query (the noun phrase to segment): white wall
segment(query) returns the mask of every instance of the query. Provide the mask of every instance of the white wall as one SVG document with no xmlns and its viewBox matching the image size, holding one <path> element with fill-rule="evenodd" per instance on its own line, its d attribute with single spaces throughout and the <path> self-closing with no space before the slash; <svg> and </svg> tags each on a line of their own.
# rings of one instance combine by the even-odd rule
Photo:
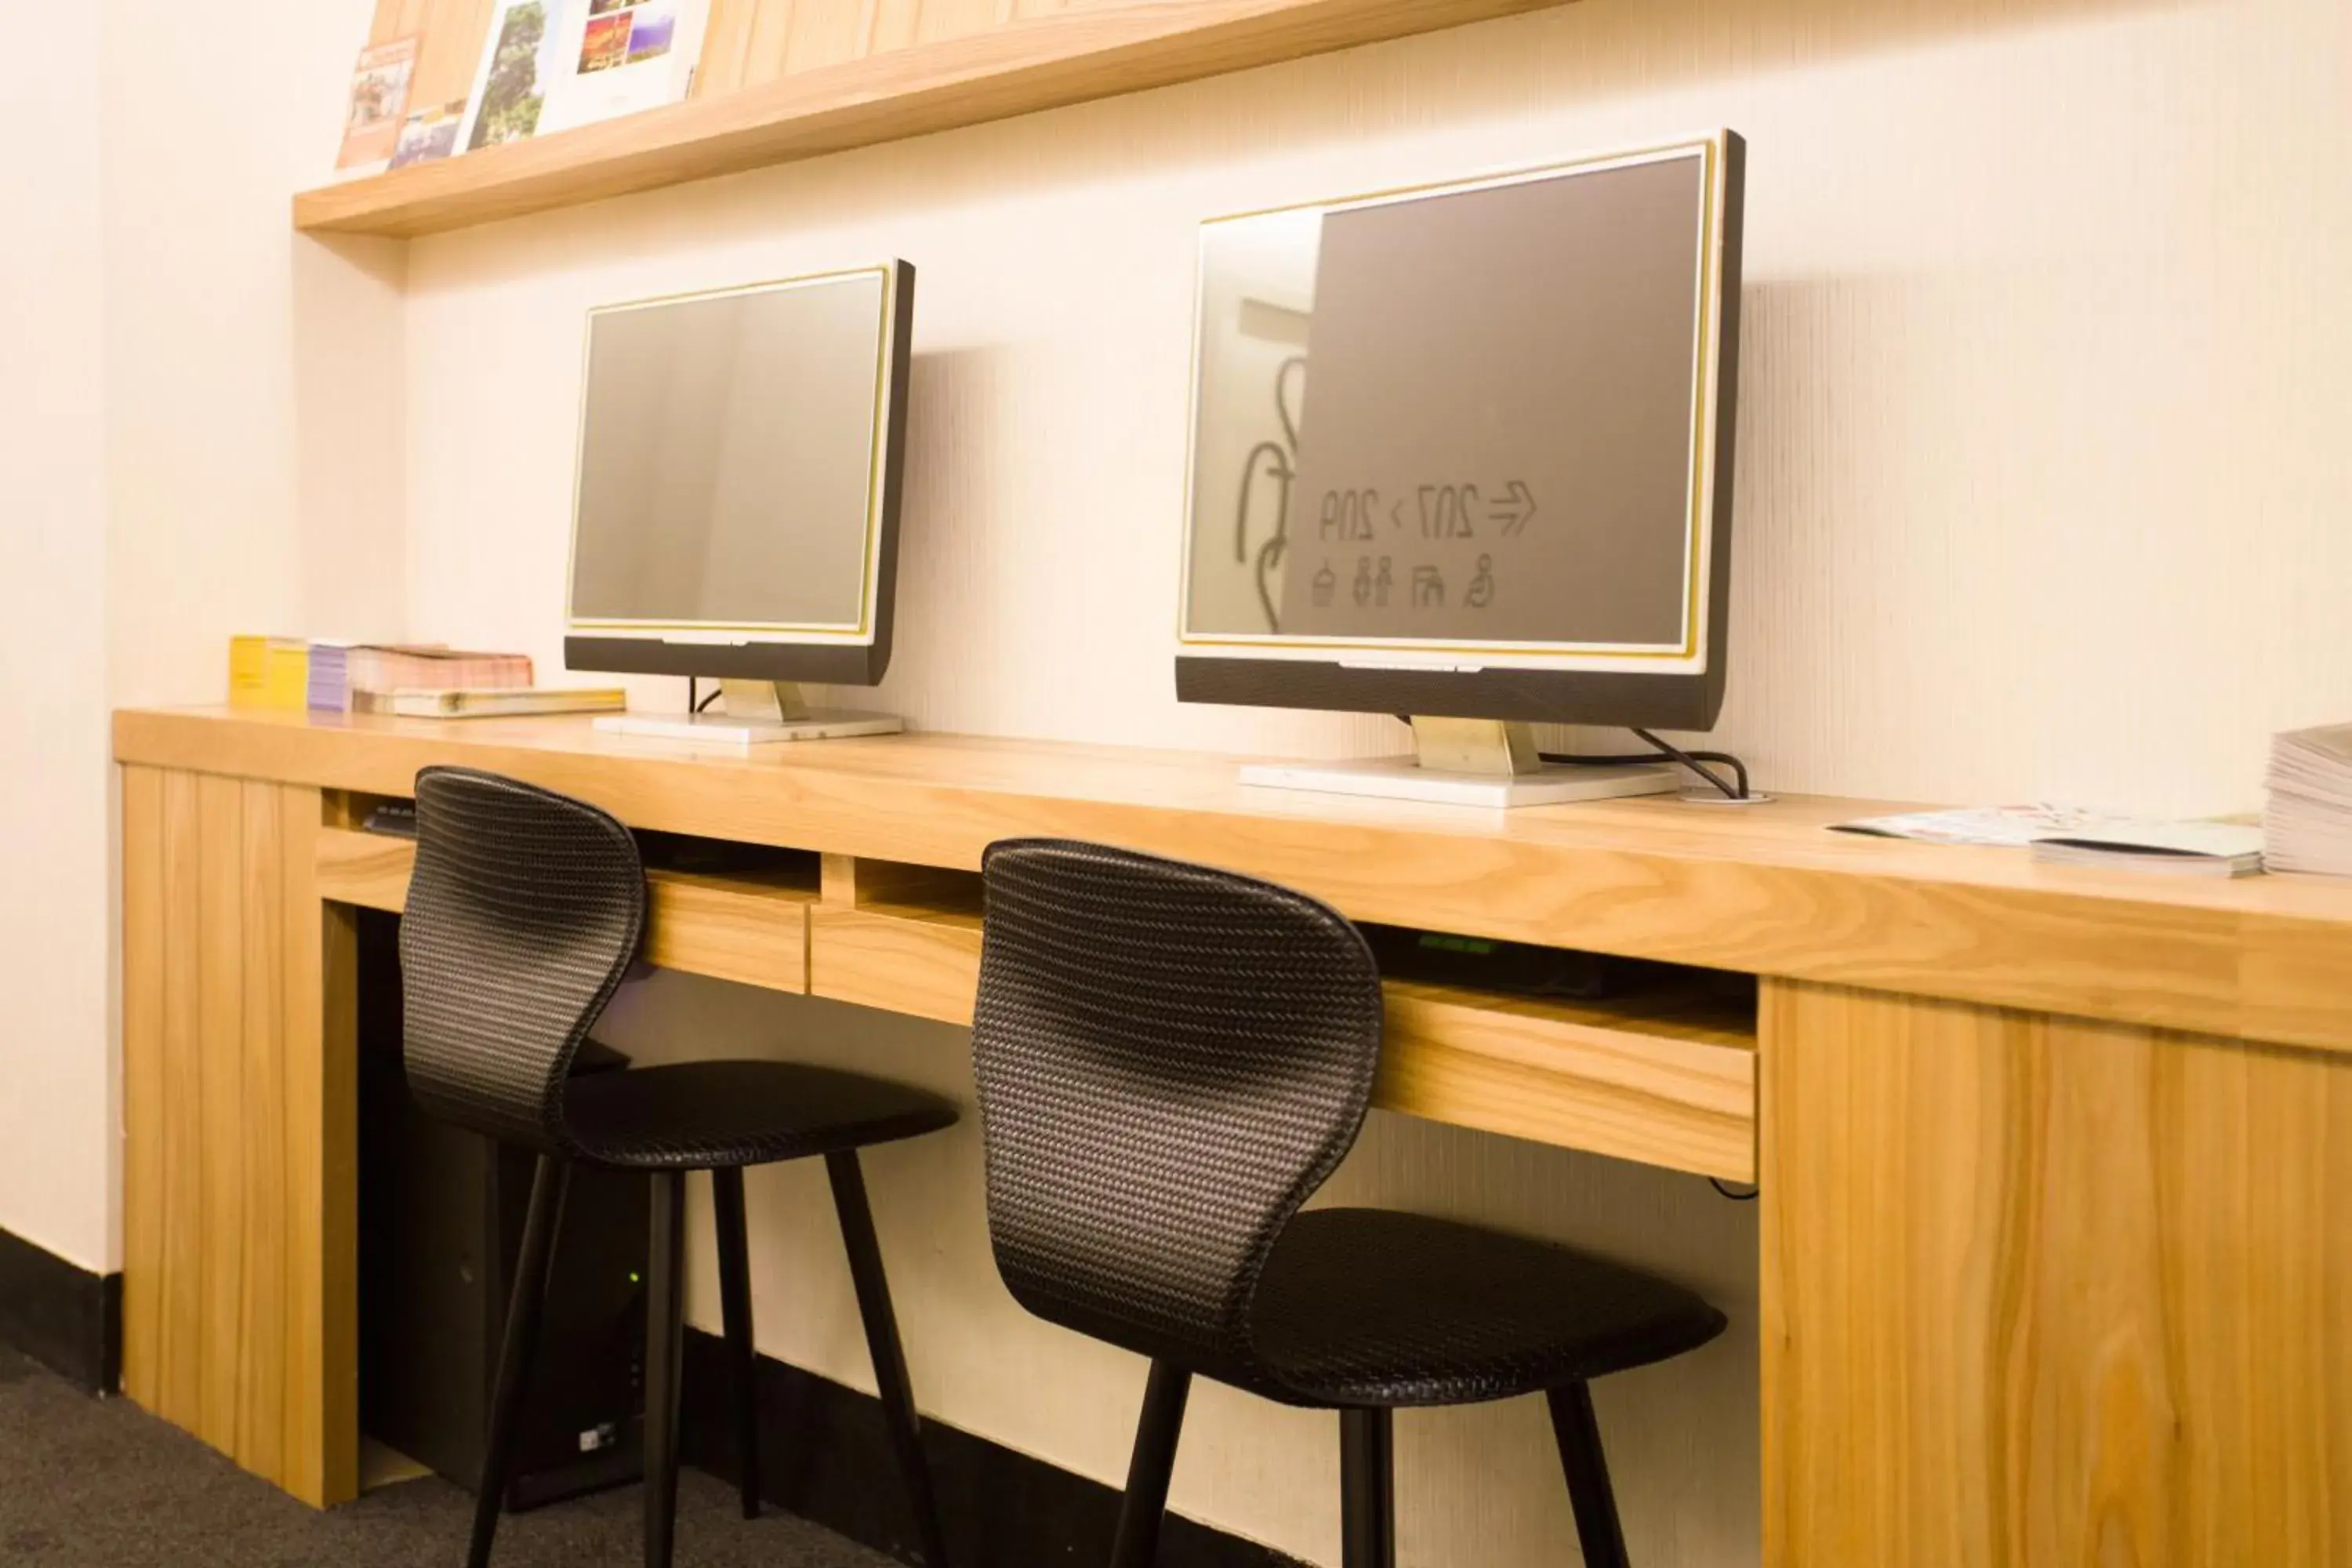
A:
<svg viewBox="0 0 2352 1568">
<path fill-rule="evenodd" d="M 105 590 L 99 26 L 95 11 L 0 1 L 0 29 L 39 43 L 0 52 L 1 210 L 12 215 L 9 243 L 0 246 L 0 299 L 8 301 L 6 342 L 0 349 L 0 858 L 9 893 L 0 903 L 0 994 L 7 998 L 0 1035 L 0 1226 L 91 1270 L 111 1264 L 110 880 Z"/>
<path fill-rule="evenodd" d="M 410 256 L 406 426 L 411 630 L 558 657 L 582 312 L 596 303 L 903 254 L 920 268 L 898 658 L 882 697 L 926 726 L 1165 745 L 1318 751 L 1393 744 L 1387 721 L 1179 707 L 1169 676 L 1195 226 L 1202 217 L 1729 123 L 1751 139 L 1732 692 L 1720 733 L 1772 788 L 1946 800 L 2065 798 L 2161 811 L 2251 805 L 2269 730 L 2352 711 L 2339 595 L 2352 575 L 2349 297 L 2352 189 L 2341 176 L 2352 40 L 2340 0 L 1590 0 L 1568 9 L 420 242 Z M 1487 1217 L 1652 1263 L 1709 1291 L 1734 1317 L 1732 1335 L 1701 1355 L 1601 1387 L 1635 1557 L 1658 1568 L 1711 1568 L 1756 1559 L 1755 1226 L 1698 1182 L 1381 1118 L 1338 1184 L 1348 1194 Z M 1140 1364 L 1024 1320 L 993 1281 L 971 1131 L 878 1154 L 876 1199 L 927 1410 L 1107 1479 L 1121 1474 Z M 1528 1403 L 1402 1422 L 1404 1562 L 1504 1568 L 1573 1560 L 1567 1509 L 1537 1407 Z M 614 1037 L 654 1055 L 769 1050 L 863 1062 L 969 1095 L 961 1033 L 664 976 L 623 998 Z M 1328 1423 L 1216 1392 L 1197 1405 L 1174 1492 L 1179 1509 L 1328 1563 L 1336 1555 L 1336 1449 Z M 790 1169 L 754 1179 L 762 1347 L 853 1382 L 867 1380 L 820 1183 Z"/>
</svg>

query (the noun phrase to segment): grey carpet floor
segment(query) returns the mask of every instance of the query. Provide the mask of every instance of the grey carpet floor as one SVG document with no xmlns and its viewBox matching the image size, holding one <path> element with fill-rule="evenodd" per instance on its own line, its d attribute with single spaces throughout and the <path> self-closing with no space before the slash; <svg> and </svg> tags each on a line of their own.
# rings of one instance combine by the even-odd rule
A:
<svg viewBox="0 0 2352 1568">
<path fill-rule="evenodd" d="M 436 1478 L 400 1483 L 325 1513 L 314 1511 L 247 1474 L 188 1436 L 118 1399 L 95 1400 L 0 1344 L 0 1562 L 11 1568 L 164 1568 L 218 1563 L 247 1568 L 454 1567 L 464 1563 L 471 1496 Z M 730 1488 L 691 1469 L 681 1477 L 677 1564 L 688 1568 L 892 1568 L 892 1560 L 772 1510 L 759 1521 L 741 1521 Z M 499 1568 L 639 1563 L 641 1490 L 628 1488 L 507 1518 L 494 1556 Z"/>
</svg>

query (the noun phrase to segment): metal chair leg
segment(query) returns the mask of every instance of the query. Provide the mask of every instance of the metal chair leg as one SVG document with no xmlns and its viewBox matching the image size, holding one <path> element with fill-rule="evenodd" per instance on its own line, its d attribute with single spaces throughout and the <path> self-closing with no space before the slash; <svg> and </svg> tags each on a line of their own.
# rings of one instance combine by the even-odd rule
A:
<svg viewBox="0 0 2352 1568">
<path fill-rule="evenodd" d="M 737 1167 L 711 1171 L 723 1322 L 736 1405 L 738 1452 L 740 1468 L 740 1495 L 743 1519 L 755 1520 L 760 1515 L 760 1478 L 755 1352 L 742 1170 Z"/>
<path fill-rule="evenodd" d="M 537 1163 L 507 1314 L 484 1461 L 479 1480 L 468 1552 L 468 1568 L 488 1568 L 512 1464 L 515 1436 L 536 1353 L 554 1247 L 570 1173 L 568 1162 L 542 1154 Z"/>
<path fill-rule="evenodd" d="M 1111 1561 L 1111 1568 L 1151 1568 L 1154 1562 L 1192 1373 L 1167 1361 L 1152 1362 L 1140 1415 Z"/>
<path fill-rule="evenodd" d="M 1629 1568 L 1629 1562 L 1588 1383 L 1580 1380 L 1548 1393 L 1550 1412 L 1587 1568 Z"/>
<path fill-rule="evenodd" d="M 1387 1409 L 1349 1409 L 1341 1412 L 1343 1528 L 1343 1568 L 1395 1568 L 1392 1412 Z"/>
<path fill-rule="evenodd" d="M 647 1568 L 670 1568 L 674 1546 L 678 1460 L 678 1424 L 682 1367 L 684 1173 L 661 1170 L 651 1174 L 645 1430 L 644 1561 Z"/>
<path fill-rule="evenodd" d="M 908 1491 L 926 1568 L 947 1568 L 949 1558 L 929 1468 L 923 1452 L 920 1427 L 858 1158 L 853 1150 L 825 1156 L 853 1279 L 891 1439 Z"/>
</svg>

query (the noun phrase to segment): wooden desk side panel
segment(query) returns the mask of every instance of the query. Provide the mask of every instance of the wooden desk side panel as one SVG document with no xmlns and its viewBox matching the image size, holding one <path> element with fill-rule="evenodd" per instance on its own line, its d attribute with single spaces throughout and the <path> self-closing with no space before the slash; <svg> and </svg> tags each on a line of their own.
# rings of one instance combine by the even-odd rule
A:
<svg viewBox="0 0 2352 1568">
<path fill-rule="evenodd" d="M 2123 1026 L 1785 982 L 1768 984 L 1762 1017 L 1765 1562 L 1822 1568 L 1935 1563 L 2000 1568 L 2113 1563 L 2140 1568 L 2316 1568 L 2352 1562 L 2352 1067 L 2339 1058 Z"/>
<path fill-rule="evenodd" d="M 317 898 L 312 858 L 322 804 L 315 788 L 132 767 L 123 785 L 124 1393 L 303 1500 L 321 1506 L 356 1495 L 356 1101 L 348 999 L 352 951 Z"/>
</svg>

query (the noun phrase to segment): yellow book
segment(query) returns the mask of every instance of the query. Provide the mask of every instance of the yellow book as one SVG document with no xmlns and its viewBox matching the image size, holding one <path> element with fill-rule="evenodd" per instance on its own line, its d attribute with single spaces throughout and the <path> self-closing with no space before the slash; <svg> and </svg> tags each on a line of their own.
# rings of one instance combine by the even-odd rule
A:
<svg viewBox="0 0 2352 1568">
<path fill-rule="evenodd" d="M 257 708 L 265 705 L 268 638 L 256 636 L 236 636 L 230 639 L 229 666 L 229 702 L 233 707 Z"/>
<path fill-rule="evenodd" d="M 229 700 L 233 707 L 295 710 L 305 709 L 308 692 L 309 645 L 304 639 L 239 635 L 230 640 Z"/>
<path fill-rule="evenodd" d="M 302 710 L 307 707 L 310 645 L 302 639 L 275 638 L 269 640 L 267 651 L 263 706 L 272 710 Z"/>
</svg>

